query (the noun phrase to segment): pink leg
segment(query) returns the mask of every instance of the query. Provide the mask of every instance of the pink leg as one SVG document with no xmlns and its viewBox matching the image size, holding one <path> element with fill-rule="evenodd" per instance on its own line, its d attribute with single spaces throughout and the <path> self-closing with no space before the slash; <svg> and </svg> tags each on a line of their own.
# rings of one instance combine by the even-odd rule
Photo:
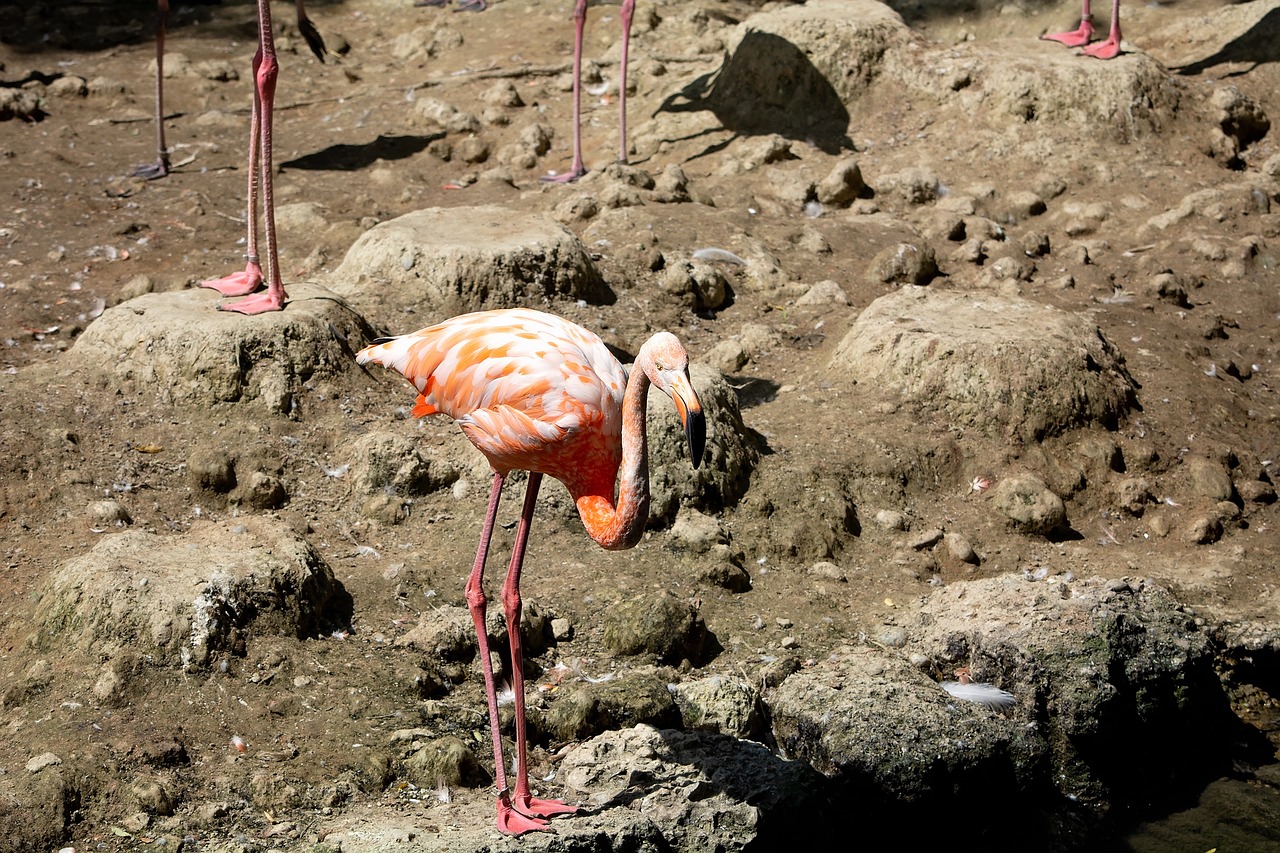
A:
<svg viewBox="0 0 1280 853">
<path fill-rule="evenodd" d="M 1078 47 L 1088 44 L 1095 31 L 1091 19 L 1091 11 L 1090 0 L 1082 0 L 1082 11 L 1080 27 L 1076 30 L 1067 32 L 1045 34 L 1040 37 L 1044 40 L 1050 40 L 1059 42 L 1069 47 Z"/>
<path fill-rule="evenodd" d="M 153 163 L 144 164 L 134 167 L 130 174 L 148 180 L 153 180 L 167 176 L 171 167 L 165 139 L 163 101 L 163 69 L 164 45 L 169 11 L 168 0 L 157 0 L 156 59 L 157 64 L 156 77 L 156 116 L 158 159 Z"/>
<path fill-rule="evenodd" d="M 255 56 L 255 105 L 256 133 L 251 135 L 260 138 L 260 162 L 257 170 L 258 180 L 261 187 L 267 267 L 266 272 L 267 290 L 230 303 L 219 305 L 219 310 L 231 311 L 249 315 L 281 310 L 287 297 L 280 274 L 274 215 L 272 137 L 273 106 L 278 72 L 278 62 L 275 55 L 269 0 L 258 0 L 259 14 L 260 60 Z M 246 275 L 252 272 L 254 250 L 252 238 L 250 244 L 250 267 L 246 267 Z M 253 213 L 257 209 L 250 197 L 250 230 L 254 232 Z M 251 139 L 250 168 L 253 172 L 253 139 Z M 212 282 L 205 285 L 224 292 Z"/>
<path fill-rule="evenodd" d="M 1120 26 L 1120 17 L 1119 12 L 1120 0 L 1112 0 L 1112 13 L 1110 29 L 1107 39 L 1084 48 L 1082 54 L 1101 59 L 1112 59 L 1120 53 L 1122 36 Z"/>
<path fill-rule="evenodd" d="M 577 0 L 574 13 L 575 27 L 575 38 L 573 68 L 573 120 L 574 124 L 573 145 L 574 151 L 572 164 L 569 171 L 558 175 L 542 177 L 542 181 L 564 183 L 573 181 L 586 173 L 582 154 L 581 133 L 581 63 L 584 27 L 586 22 L 588 0 Z"/>
<path fill-rule="evenodd" d="M 623 0 L 620 13 L 622 24 L 622 41 L 620 61 L 620 88 L 619 92 L 620 108 L 620 145 L 619 162 L 627 164 L 628 158 L 626 108 L 629 43 L 635 0 Z"/>
<path fill-rule="evenodd" d="M 485 520 L 474 564 L 465 588 L 465 595 L 477 633 L 478 649 L 484 676 L 495 764 L 495 780 L 499 793 L 497 803 L 497 827 L 502 832 L 518 835 L 529 831 L 545 829 L 549 826 L 546 821 L 524 815 L 514 809 L 507 779 L 500 732 L 496 693 L 485 620 L 487 602 L 482 587 L 483 573 L 504 479 L 501 474 L 495 473 Z M 520 670 L 513 662 L 513 669 Z"/>
<path fill-rule="evenodd" d="M 502 597 L 509 638 L 512 666 L 512 685 L 515 701 L 516 744 L 517 754 L 517 776 L 512 805 L 518 812 L 528 816 L 545 817 L 576 812 L 577 808 L 561 801 L 539 799 L 531 796 L 527 768 L 527 748 L 522 643 L 520 633 L 522 602 L 519 590 L 519 582 L 526 545 L 542 474 L 530 472 L 525 500 L 507 575 L 502 591 Z"/>
</svg>

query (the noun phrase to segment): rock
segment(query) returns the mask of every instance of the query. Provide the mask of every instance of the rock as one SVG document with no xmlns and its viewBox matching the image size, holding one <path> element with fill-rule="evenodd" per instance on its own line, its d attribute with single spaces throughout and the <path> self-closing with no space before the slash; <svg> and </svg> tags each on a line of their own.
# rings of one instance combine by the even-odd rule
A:
<svg viewBox="0 0 1280 853">
<path fill-rule="evenodd" d="M 705 553 L 711 550 L 714 545 L 726 542 L 726 536 L 717 519 L 690 508 L 683 508 L 679 512 L 670 532 L 670 540 L 674 546 L 696 553 Z"/>
<path fill-rule="evenodd" d="M 196 488 L 222 494 L 229 492 L 236 486 L 236 480 L 234 463 L 229 453 L 221 448 L 199 447 L 191 452 L 187 460 L 187 471 L 189 479 Z"/>
<path fill-rule="evenodd" d="M 908 529 L 908 520 L 904 513 L 894 510 L 879 510 L 874 517 L 877 525 L 886 530 L 895 531 L 904 531 Z"/>
<path fill-rule="evenodd" d="M 552 637 L 556 643 L 565 642 L 572 640 L 574 634 L 574 627 L 572 623 L 569 619 L 561 617 L 551 619 L 551 625 Z"/>
<path fill-rule="evenodd" d="M 1182 539 L 1189 544 L 1200 545 L 1212 544 L 1220 539 L 1223 533 L 1223 527 L 1219 518 L 1215 516 L 1198 516 L 1186 525 L 1182 533 Z"/>
<path fill-rule="evenodd" d="M 1222 689 L 1214 674 L 1212 645 L 1193 620 L 1162 590 L 1142 581 L 1095 579 L 1073 583 L 1031 581 L 1009 576 L 948 585 L 931 594 L 905 628 L 909 641 L 902 653 L 850 648 L 789 677 L 771 694 L 770 707 L 777 744 L 787 755 L 809 762 L 835 785 L 865 791 L 864 807 L 879 809 L 907 803 L 935 815 L 962 815 L 994 796 L 1007 803 L 1047 786 L 1089 812 L 1105 813 L 1127 789 L 1147 798 L 1152 788 L 1198 791 L 1206 776 L 1186 772 L 1193 766 L 1211 774 L 1228 733 L 1206 730 L 1227 713 Z M 975 681 L 992 681 L 1015 696 L 1018 704 L 1001 716 L 980 705 L 953 700 L 907 660 L 917 655 L 931 672 L 969 666 Z M 1169 754 L 1159 745 L 1184 736 L 1194 742 L 1189 754 Z M 1135 714 L 1144 724 L 1134 730 Z"/>
<path fill-rule="evenodd" d="M 380 224 L 361 235 L 328 280 L 331 288 L 371 318 L 400 332 L 409 332 L 403 312 L 419 313 L 422 327 L 437 317 L 484 309 L 533 304 L 556 298 L 600 302 L 607 298 L 606 286 L 577 237 L 552 219 L 529 214 L 519 214 L 498 206 L 419 210 Z"/>
<path fill-rule="evenodd" d="M 86 517 L 91 527 L 99 530 L 115 527 L 124 527 L 132 523 L 132 519 L 126 508 L 117 501 L 110 499 L 106 499 L 92 502 L 86 510 Z"/>
<path fill-rule="evenodd" d="M 935 528 L 930 528 L 916 533 L 907 540 L 907 547 L 917 551 L 925 550 L 931 548 L 943 539 L 944 533 L 941 529 Z"/>
<path fill-rule="evenodd" d="M 353 490 L 360 494 L 375 495 L 390 492 L 398 496 L 419 497 L 448 488 L 459 479 L 460 472 L 458 464 L 427 456 L 421 443 L 403 434 L 387 431 L 366 432 L 354 441 L 351 448 L 352 460 L 350 474 Z"/>
<path fill-rule="evenodd" d="M 939 180 L 935 174 L 923 167 L 911 167 L 900 172 L 882 175 L 876 183 L 877 192 L 889 194 L 910 205 L 919 205 L 934 201 L 938 196 Z"/>
<path fill-rule="evenodd" d="M 993 491 L 993 505 L 1020 531 L 1031 534 L 1046 535 L 1064 526 L 1066 522 L 1065 507 L 1060 497 L 1053 493 L 1041 479 L 1033 475 L 1025 474 L 1002 478 Z"/>
<path fill-rule="evenodd" d="M 820 561 L 811 565 L 807 571 L 810 575 L 828 580 L 840 582 L 847 582 L 847 575 L 844 569 L 834 563 L 827 561 Z"/>
<path fill-rule="evenodd" d="M 817 200 L 823 204 L 846 206 L 867 190 L 857 161 L 852 158 L 846 158 L 837 162 L 830 172 L 818 184 L 816 190 Z"/>
<path fill-rule="evenodd" d="M 933 279 L 938 273 L 935 255 L 932 248 L 926 244 L 900 243 L 882 250 L 873 258 L 867 269 L 866 278 L 870 283 L 880 285 L 884 284 L 896 286 L 923 286 Z"/>
<path fill-rule="evenodd" d="M 705 663 L 713 647 L 714 636 L 710 635 L 702 618 L 692 605 L 669 592 L 664 591 L 656 595 L 646 595 L 619 602 L 604 613 L 604 644 L 610 651 L 625 655 L 655 655 L 660 662 L 677 664 L 686 659 L 697 665 Z"/>
<path fill-rule="evenodd" d="M 1235 496 L 1235 490 L 1228 470 L 1222 463 L 1200 456 L 1185 456 L 1182 461 L 1188 478 L 1191 491 L 1198 496 L 1212 502 L 1229 501 Z"/>
<path fill-rule="evenodd" d="M 314 284 L 289 284 L 290 299 L 284 311 L 261 314 L 250 319 L 240 314 L 216 311 L 216 294 L 201 289 L 145 294 L 109 309 L 88 326 L 64 357 L 67 369 L 91 373 L 106 371 L 112 384 L 126 393 L 156 400 L 164 405 L 205 407 L 219 403 L 248 402 L 275 413 L 290 414 L 308 393 L 307 387 L 351 370 L 351 352 L 374 339 L 373 331 L 332 292 Z"/>
<path fill-rule="evenodd" d="M 276 509 L 286 504 L 288 500 L 288 494 L 283 484 L 278 477 L 261 471 L 252 471 L 231 496 L 233 501 L 260 510 Z"/>
<path fill-rule="evenodd" d="M 58 648 L 63 654 L 79 650 L 109 658 L 125 650 L 148 656 L 157 666 L 207 667 L 215 653 L 232 651 L 247 630 L 268 634 L 280 633 L 300 638 L 319 635 L 350 619 L 351 599 L 316 552 L 282 522 L 264 518 L 244 517 L 233 523 L 196 522 L 186 535 L 161 536 L 138 530 L 105 536 L 87 553 L 63 563 L 49 578 L 40 593 L 31 641 L 35 648 Z"/>
<path fill-rule="evenodd" d="M 1122 356 L 1093 323 L 1058 309 L 1018 299 L 907 287 L 876 299 L 863 311 L 838 346 L 827 367 L 833 376 L 848 377 L 896 396 L 954 429 L 973 428 L 993 436 L 1036 440 L 1081 425 L 1113 426 L 1136 403 L 1135 384 L 1125 369 Z"/>
<path fill-rule="evenodd" d="M 962 563 L 977 564 L 981 561 L 968 539 L 956 532 L 947 532 L 944 538 L 944 542 L 951 557 Z"/>
<path fill-rule="evenodd" d="M 682 505 L 716 512 L 733 505 L 746 493 L 751 473 L 759 459 L 758 436 L 743 423 L 737 391 L 716 368 L 694 360 L 689 366 L 692 383 L 699 396 L 708 425 L 714 425 L 708 432 L 705 454 L 700 467 L 692 470 L 683 430 L 671 402 L 658 392 L 649 394 L 647 411 L 650 464 L 650 520 L 672 520 Z"/>
<path fill-rule="evenodd" d="M 26 762 L 25 769 L 30 773 L 38 773 L 49 767 L 58 765 L 62 763 L 62 759 L 54 753 L 47 752 L 33 757 Z"/>
<path fill-rule="evenodd" d="M 763 730 L 764 719 L 759 698 L 755 689 L 744 681 L 720 676 L 714 676 L 704 679 L 673 684 L 670 688 L 680 712 L 685 730 L 712 732 L 739 738 L 758 739 Z"/>
<path fill-rule="evenodd" d="M 140 807 L 150 815 L 168 816 L 174 813 L 174 801 L 165 786 L 156 780 L 140 780 L 132 785 L 130 790 Z"/>
<path fill-rule="evenodd" d="M 616 677 L 563 690 L 546 713 L 544 723 L 550 735 L 560 742 L 580 741 L 609 730 L 641 724 L 677 728 L 682 718 L 664 678 L 652 669 L 638 671 L 619 673 Z"/>
<path fill-rule="evenodd" d="M 783 760 L 763 745 L 719 734 L 658 730 L 645 724 L 619 731 L 606 732 L 570 751 L 558 770 L 570 798 L 587 803 L 593 813 L 661 828 L 665 836 L 644 844 L 627 839 L 625 850 L 668 850 L 678 853 L 783 849 L 796 838 L 797 827 L 806 827 L 804 837 L 821 843 L 836 838 L 821 828 L 837 822 L 833 815 L 824 814 L 820 792 L 824 787 L 823 778 L 804 762 Z M 599 849 L 623 849 L 614 839 L 622 834 L 615 829 L 600 837 Z M 584 841 L 568 849 L 597 849 L 597 844 Z M 562 833 L 572 824 L 566 821 L 557 832 Z"/>
<path fill-rule="evenodd" d="M 481 767 L 474 753 L 465 743 L 455 736 L 446 736 L 426 742 L 403 761 L 406 778 L 421 788 L 433 790 L 442 784 L 452 787 L 480 788 L 490 784 L 492 778 Z"/>
<path fill-rule="evenodd" d="M 797 306 L 816 306 L 820 307 L 841 306 L 850 306 L 850 300 L 845 292 L 838 283 L 830 280 L 824 280 L 816 283 L 797 300 Z"/>
<path fill-rule="evenodd" d="M 1274 487 L 1271 483 L 1260 480 L 1249 479 L 1238 482 L 1236 488 L 1242 500 L 1253 503 L 1268 504 L 1276 501 L 1276 492 Z"/>
<path fill-rule="evenodd" d="M 1138 477 L 1136 478 L 1125 478 L 1116 484 L 1116 502 L 1119 508 L 1130 515 L 1140 516 L 1144 513 L 1146 506 L 1154 500 L 1148 481 L 1144 478 Z"/>
</svg>

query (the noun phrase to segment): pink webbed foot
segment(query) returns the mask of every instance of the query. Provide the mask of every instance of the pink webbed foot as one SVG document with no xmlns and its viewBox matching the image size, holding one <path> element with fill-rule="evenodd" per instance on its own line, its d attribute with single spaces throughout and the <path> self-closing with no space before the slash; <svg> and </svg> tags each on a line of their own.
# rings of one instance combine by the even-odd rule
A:
<svg viewBox="0 0 1280 853">
<path fill-rule="evenodd" d="M 550 831 L 550 826 L 548 821 L 520 813 L 514 809 L 508 797 L 504 794 L 497 799 L 497 828 L 504 833 L 514 835 L 519 835 L 532 831 Z"/>
<path fill-rule="evenodd" d="M 540 799 L 532 797 L 527 797 L 522 800 L 518 797 L 513 807 L 521 813 L 542 818 L 549 818 L 556 815 L 577 813 L 577 807 L 558 800 Z"/>
<path fill-rule="evenodd" d="M 252 293 L 261 287 L 263 281 L 263 277 L 260 266 L 255 261 L 249 261 L 244 271 L 236 273 L 217 279 L 204 280 L 199 283 L 201 287 L 212 289 L 226 296 L 244 296 Z"/>
<path fill-rule="evenodd" d="M 282 310 L 287 294 L 282 290 L 276 291 L 269 289 L 263 292 L 255 294 L 233 302 L 217 305 L 218 310 L 233 312 L 250 315 Z"/>
<path fill-rule="evenodd" d="M 1044 40 L 1056 41 L 1068 47 L 1081 47 L 1088 44 L 1095 31 L 1091 22 L 1083 19 L 1078 29 L 1074 31 L 1044 34 L 1040 38 Z"/>
<path fill-rule="evenodd" d="M 1105 60 L 1114 58 L 1121 53 L 1120 39 L 1116 38 L 1109 38 L 1105 40 L 1085 47 L 1081 52 L 1081 54 Z"/>
</svg>

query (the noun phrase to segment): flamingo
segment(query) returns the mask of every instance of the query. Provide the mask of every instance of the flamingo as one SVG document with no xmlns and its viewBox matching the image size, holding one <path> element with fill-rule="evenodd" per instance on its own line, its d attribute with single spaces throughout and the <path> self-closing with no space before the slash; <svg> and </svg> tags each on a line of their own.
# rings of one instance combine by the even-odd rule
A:
<svg viewBox="0 0 1280 853">
<path fill-rule="evenodd" d="M 274 44 L 269 0 L 258 0 L 259 46 L 252 64 L 255 84 L 250 133 L 247 218 L 248 222 L 247 262 L 244 270 L 221 278 L 201 281 L 200 286 L 215 290 L 225 296 L 242 296 L 246 298 L 218 305 L 218 309 L 250 315 L 283 309 L 287 296 L 280 273 L 274 214 L 272 143 L 272 115 L 278 68 Z M 261 189 L 267 265 L 265 280 L 257 254 L 257 196 Z M 314 51 L 319 35 L 305 14 L 303 0 L 296 0 L 299 27 Z M 255 293 L 264 281 L 268 284 L 265 292 Z M 318 55 L 324 53 L 321 41 Z"/>
<path fill-rule="evenodd" d="M 1122 35 L 1120 25 L 1120 0 L 1112 0 L 1112 10 L 1109 34 L 1106 40 L 1093 44 L 1089 44 L 1095 31 L 1091 15 L 1091 0 L 1082 0 L 1082 13 L 1080 26 L 1074 31 L 1047 34 L 1040 36 L 1044 40 L 1057 41 L 1069 47 L 1083 47 L 1082 54 L 1101 59 L 1112 59 L 1120 53 Z"/>
<path fill-rule="evenodd" d="M 156 119 L 158 159 L 154 162 L 137 165 L 129 174 L 149 181 L 165 177 L 170 173 L 171 165 L 165 135 L 163 112 L 163 72 L 164 46 L 169 15 L 169 0 L 157 0 L 156 47 Z M 303 0 L 297 0 L 297 22 L 299 30 L 316 57 L 323 63 L 326 49 L 322 37 L 305 13 Z"/>
<path fill-rule="evenodd" d="M 573 140 L 573 160 L 569 170 L 559 175 L 545 176 L 543 181 L 564 183 L 575 180 L 587 173 L 582 154 L 581 131 L 581 67 L 583 36 L 589 0 L 576 0 L 574 15 L 575 31 L 572 87 L 574 131 Z M 618 162 L 626 163 L 628 158 L 626 122 L 626 108 L 629 43 L 635 0 L 622 0 L 620 12 L 622 27 L 622 42 L 620 60 L 619 100 L 620 104 L 620 142 Z"/>
<path fill-rule="evenodd" d="M 505 309 L 460 315 L 431 327 L 367 347 L 357 354 L 358 364 L 376 363 L 401 373 L 419 391 L 412 415 L 443 414 L 452 417 L 489 462 L 494 472 L 486 516 L 465 595 L 476 629 L 487 698 L 498 791 L 497 828 L 515 835 L 548 828 L 547 818 L 576 811 L 573 805 L 532 797 L 527 774 L 523 662 L 519 625 L 522 606 L 519 581 L 536 499 L 544 473 L 564 482 L 592 539 L 609 551 L 632 547 L 639 541 L 647 522 L 649 499 L 645 416 L 647 391 L 651 383 L 671 398 L 682 421 L 693 466 L 698 467 L 705 443 L 705 418 L 689 378 L 687 353 L 675 336 L 660 331 L 642 345 L 629 376 L 596 334 L 558 317 L 529 309 Z M 510 641 L 516 729 L 516 786 L 509 791 L 500 736 L 496 694 L 485 624 L 486 600 L 481 581 L 503 484 L 515 470 L 529 471 L 525 500 L 501 597 Z"/>
</svg>

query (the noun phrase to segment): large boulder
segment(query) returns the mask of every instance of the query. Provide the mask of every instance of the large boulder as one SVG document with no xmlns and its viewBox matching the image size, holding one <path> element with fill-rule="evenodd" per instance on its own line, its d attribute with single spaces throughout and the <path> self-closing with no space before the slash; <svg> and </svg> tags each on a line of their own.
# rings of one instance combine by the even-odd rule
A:
<svg viewBox="0 0 1280 853">
<path fill-rule="evenodd" d="M 1125 368 L 1123 357 L 1090 320 L 1052 307 L 1017 298 L 909 287 L 876 299 L 859 316 L 829 361 L 828 372 L 856 380 L 868 393 L 885 392 L 904 401 L 930 421 L 953 430 L 1031 441 L 1083 426 L 1113 427 L 1135 404 L 1135 384 Z"/>
</svg>

